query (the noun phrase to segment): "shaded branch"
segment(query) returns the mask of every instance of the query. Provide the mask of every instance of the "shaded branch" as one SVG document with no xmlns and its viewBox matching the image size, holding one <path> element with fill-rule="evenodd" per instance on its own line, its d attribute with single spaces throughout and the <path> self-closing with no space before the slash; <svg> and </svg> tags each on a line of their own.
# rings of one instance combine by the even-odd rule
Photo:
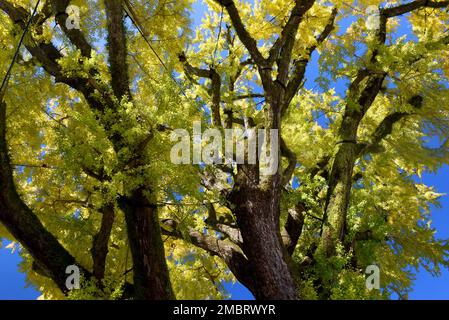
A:
<svg viewBox="0 0 449 320">
<path fill-rule="evenodd" d="M 242 245 L 243 241 L 242 236 L 240 230 L 236 227 L 226 223 L 217 218 L 217 215 L 214 207 L 212 203 L 208 203 L 206 205 L 209 214 L 207 219 L 205 221 L 208 225 L 217 231 L 223 233 L 229 240 L 238 245 Z"/>
<path fill-rule="evenodd" d="M 282 238 L 283 242 L 288 254 L 292 255 L 296 247 L 298 241 L 302 233 L 302 230 L 304 225 L 306 208 L 300 201 L 295 207 L 290 209 L 288 213 L 287 220 L 281 233 Z"/>
<path fill-rule="evenodd" d="M 98 280 L 102 280 L 104 278 L 106 265 L 106 260 L 108 252 L 108 245 L 114 221 L 115 217 L 114 205 L 107 205 L 99 210 L 102 214 L 101 225 L 98 233 L 94 236 L 92 246 L 91 252 L 93 261 L 93 273 L 94 277 Z"/>
<path fill-rule="evenodd" d="M 250 54 L 253 60 L 259 65 L 265 65 L 265 59 L 262 55 L 257 46 L 257 42 L 249 33 L 246 29 L 242 21 L 239 13 L 237 9 L 233 0 L 215 0 L 216 2 L 225 7 L 230 17 L 232 23 L 240 40 L 246 48 Z"/>
<path fill-rule="evenodd" d="M 106 11 L 108 36 L 107 41 L 108 41 L 107 46 L 109 54 L 109 66 L 113 91 L 119 101 L 126 95 L 129 99 L 131 96 L 129 85 L 129 79 L 127 61 L 126 32 L 124 24 L 124 12 L 121 0 L 109 0 L 104 2 Z"/>
<path fill-rule="evenodd" d="M 418 9 L 427 8 L 444 8 L 449 6 L 449 1 L 436 1 L 422 0 L 418 0 L 412 2 L 394 7 L 386 8 L 381 10 L 381 14 L 385 15 L 388 18 L 394 17 L 405 14 Z"/>
<path fill-rule="evenodd" d="M 55 19 L 58 24 L 64 33 L 68 38 L 80 51 L 83 56 L 90 58 L 92 49 L 91 45 L 89 44 L 84 35 L 80 30 L 75 28 L 71 29 L 67 29 L 66 23 L 68 16 L 66 12 L 67 7 L 70 5 L 70 0 L 51 0 L 52 9 L 55 15 Z"/>
<path fill-rule="evenodd" d="M 270 66 L 273 60 L 276 60 L 278 70 L 278 74 L 276 79 L 284 88 L 287 84 L 288 76 L 292 52 L 294 46 L 295 40 L 299 25 L 305 14 L 314 4 L 315 0 L 296 0 L 295 5 L 291 12 L 290 16 L 279 37 L 270 50 L 269 60 Z"/>
<path fill-rule="evenodd" d="M 238 246 L 228 241 L 221 240 L 214 237 L 190 228 L 188 231 L 188 241 L 195 246 L 204 250 L 211 254 L 220 257 L 227 265 L 236 278 L 243 284 L 249 288 L 253 288 L 253 282 L 251 273 L 249 269 L 248 262 Z M 177 229 L 179 224 L 174 220 L 170 219 L 166 219 L 161 222 L 163 226 L 162 229 L 162 233 L 177 239 L 184 239 L 181 232 Z"/>
<path fill-rule="evenodd" d="M 366 153 L 375 153 L 383 149 L 380 149 L 380 144 L 383 139 L 387 136 L 391 134 L 393 129 L 393 125 L 398 122 L 405 117 L 410 114 L 406 112 L 396 112 L 385 117 L 375 130 L 371 138 L 371 142 L 368 144 L 358 144 L 359 147 L 358 156 L 360 156 Z"/>
<path fill-rule="evenodd" d="M 234 101 L 248 99 L 263 98 L 265 97 L 264 94 L 251 93 L 249 94 L 238 95 L 234 97 L 233 98 Z"/>
<path fill-rule="evenodd" d="M 288 165 L 282 175 L 282 184 L 283 186 L 287 185 L 292 177 L 293 174 L 296 167 L 297 159 L 296 154 L 288 148 L 283 138 L 281 136 L 280 143 L 280 147 L 281 155 L 286 158 L 288 159 Z"/>
<path fill-rule="evenodd" d="M 289 81 L 286 87 L 286 91 L 284 101 L 283 110 L 284 112 L 297 92 L 304 78 L 305 73 L 307 65 L 310 59 L 312 54 L 320 44 L 322 44 L 329 36 L 333 30 L 335 26 L 335 19 L 338 12 L 336 8 L 333 8 L 328 22 L 321 33 L 316 39 L 316 43 L 310 47 L 306 51 L 308 55 L 299 59 L 294 62 L 294 69 Z"/>
<path fill-rule="evenodd" d="M 370 144 L 359 144 L 358 156 L 362 155 L 369 152 L 376 152 L 379 148 L 381 143 L 386 137 L 392 133 L 394 125 L 407 116 L 412 114 L 408 112 L 394 112 L 394 113 L 387 115 L 380 123 L 375 130 L 370 139 Z M 416 95 L 409 99 L 408 103 L 412 105 L 414 108 L 419 109 L 422 107 L 423 99 L 420 95 Z"/>
<path fill-rule="evenodd" d="M 218 127 L 221 126 L 220 104 L 221 98 L 221 79 L 219 74 L 213 68 L 205 69 L 194 67 L 188 62 L 186 57 L 184 53 L 180 53 L 178 57 L 180 62 L 183 63 L 185 70 L 187 74 L 192 74 L 199 77 L 211 79 L 211 85 L 210 92 L 212 99 L 212 117 L 214 125 Z"/>
</svg>

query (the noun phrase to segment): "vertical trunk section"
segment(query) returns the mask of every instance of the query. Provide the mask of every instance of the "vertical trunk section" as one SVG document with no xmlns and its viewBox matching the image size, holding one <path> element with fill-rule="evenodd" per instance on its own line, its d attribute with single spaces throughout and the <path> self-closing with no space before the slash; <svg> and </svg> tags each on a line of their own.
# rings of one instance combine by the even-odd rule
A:
<svg viewBox="0 0 449 320">
<path fill-rule="evenodd" d="M 111 75 L 111 83 L 113 91 L 119 102 L 125 96 L 131 99 L 131 93 L 129 87 L 130 82 L 128 73 L 127 56 L 126 30 L 124 23 L 124 18 L 123 1 L 119 0 L 104 0 L 107 19 L 107 24 L 108 36 L 107 41 L 109 56 L 109 68 Z"/>
<path fill-rule="evenodd" d="M 135 298 L 141 300 L 170 300 L 175 298 L 172 290 L 161 234 L 157 211 L 157 207 L 153 204 L 143 195 L 142 190 L 135 190 L 131 196 L 120 200 L 120 204 L 124 213 L 127 226 L 128 237 L 133 261 L 133 277 L 135 289 Z"/>
<path fill-rule="evenodd" d="M 93 262 L 93 274 L 96 279 L 101 281 L 105 277 L 106 262 L 108 251 L 108 246 L 111 233 L 115 217 L 114 206 L 108 205 L 100 209 L 102 217 L 100 229 L 98 233 L 94 236 L 92 248 L 91 250 Z"/>
<path fill-rule="evenodd" d="M 346 223 L 347 210 L 349 205 L 352 180 L 353 167 L 358 156 L 357 131 L 360 123 L 366 113 L 374 101 L 381 87 L 386 74 L 383 73 L 377 76 L 369 78 L 357 101 L 359 106 L 351 106 L 347 105 L 343 116 L 343 120 L 339 130 L 339 146 L 332 167 L 329 179 L 329 186 L 325 209 L 325 219 L 320 246 L 320 251 L 324 252 L 327 256 L 332 256 L 335 252 L 336 247 L 339 241 L 343 241 Z M 353 83 L 350 90 L 356 91 L 357 85 Z"/>
<path fill-rule="evenodd" d="M 236 184 L 230 198 L 235 207 L 234 211 L 243 239 L 243 250 L 248 259 L 249 268 L 253 276 L 253 281 L 251 290 L 257 300 L 263 300 L 273 299 L 280 300 L 298 300 L 297 287 L 287 263 L 287 253 L 283 244 L 280 229 L 280 201 L 282 188 L 279 157 L 280 153 L 280 145 L 271 146 L 274 141 L 270 141 L 270 150 L 277 148 L 276 155 L 270 156 L 277 156 L 277 171 L 266 177 L 261 184 L 260 178 L 259 165 L 243 165 L 239 167 Z M 278 141 L 280 141 L 280 109 L 277 103 L 271 103 L 268 120 L 270 129 L 277 129 Z"/>
<path fill-rule="evenodd" d="M 353 169 L 357 155 L 357 130 L 364 113 L 357 110 L 352 110 L 347 107 L 339 132 L 339 146 L 333 162 L 329 180 L 329 185 L 326 202 L 324 222 L 319 250 L 329 257 L 335 254 L 336 247 L 339 242 L 343 241 L 346 223 L 347 210 L 349 205 L 350 195 L 352 184 L 352 177 Z"/>
<path fill-rule="evenodd" d="M 328 193 L 327 204 L 325 210 L 325 215 L 326 219 L 323 228 L 321 240 L 321 248 L 327 257 L 334 255 L 336 247 L 339 242 L 343 241 L 346 223 L 346 213 L 349 205 L 350 195 L 352 184 L 352 176 L 355 160 L 357 147 L 355 143 L 346 142 L 341 145 L 336 155 L 331 172 Z"/>
<path fill-rule="evenodd" d="M 237 217 L 237 221 L 241 231 L 243 239 L 243 250 L 248 259 L 250 266 L 249 268 L 253 278 L 253 283 L 250 289 L 254 295 L 256 299 L 261 300 L 271 299 L 292 300 L 297 299 L 297 291 L 296 286 L 285 259 L 285 250 L 282 244 L 280 232 L 279 220 L 280 204 L 280 194 L 278 190 L 272 192 L 249 188 L 242 188 L 232 196 L 232 202 L 236 204 L 235 213 Z"/>
</svg>

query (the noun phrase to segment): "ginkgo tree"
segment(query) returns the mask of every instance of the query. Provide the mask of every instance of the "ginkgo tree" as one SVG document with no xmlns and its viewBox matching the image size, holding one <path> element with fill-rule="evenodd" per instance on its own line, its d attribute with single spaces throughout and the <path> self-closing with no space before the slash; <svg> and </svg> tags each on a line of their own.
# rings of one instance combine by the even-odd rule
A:
<svg viewBox="0 0 449 320">
<path fill-rule="evenodd" d="M 435 172 L 448 161 L 449 93 L 447 82 L 449 66 L 448 1 L 334 1 L 290 0 L 258 1 L 205 0 L 202 22 L 194 24 L 195 1 L 83 0 L 0 0 L 0 69 L 8 70 L 21 36 L 26 34 L 0 107 L 0 237 L 20 243 L 23 260 L 20 268 L 47 299 L 220 299 L 228 297 L 223 283 L 238 280 L 258 299 L 388 299 L 395 293 L 405 298 L 419 266 L 436 275 L 449 264 L 449 242 L 436 238 L 429 213 L 442 194 L 419 181 L 423 172 Z M 258 157 L 254 163 L 230 161 L 182 164 L 173 163 L 174 132 L 180 128 L 192 133 L 195 122 L 223 133 L 228 129 L 275 131 L 276 137 L 265 142 L 276 149 L 277 170 L 271 175 L 262 174 L 264 164 Z M 380 291 L 366 287 L 365 268 L 374 265 L 380 267 Z M 66 268 L 75 265 L 81 271 L 81 289 L 68 290 Z M 427 141 L 439 140 L 439 147 L 429 148 Z M 307 80 L 313 68 L 319 75 Z M 411 26 L 405 35 L 400 25 Z M 249 144 L 245 144 L 245 155 L 250 155 Z M 38 3 L 36 15 L 30 14 Z"/>
</svg>

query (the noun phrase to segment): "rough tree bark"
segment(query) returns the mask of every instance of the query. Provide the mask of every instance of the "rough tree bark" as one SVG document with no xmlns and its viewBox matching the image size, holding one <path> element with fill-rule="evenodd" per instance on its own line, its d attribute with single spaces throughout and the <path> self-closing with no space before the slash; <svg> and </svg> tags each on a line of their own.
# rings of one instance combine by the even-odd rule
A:
<svg viewBox="0 0 449 320">
<path fill-rule="evenodd" d="M 174 295 L 172 289 L 167 266 L 157 211 L 157 207 L 148 200 L 143 194 L 142 190 L 135 190 L 131 196 L 119 200 L 120 205 L 125 214 L 125 218 L 127 226 L 127 233 L 133 261 L 133 276 L 135 291 L 135 298 L 140 299 L 163 300 L 174 299 Z"/>
<path fill-rule="evenodd" d="M 243 239 L 243 250 L 249 261 L 249 271 L 253 274 L 254 282 L 253 286 L 251 290 L 255 297 L 260 300 L 269 299 L 297 299 L 296 286 L 294 282 L 284 255 L 285 251 L 281 239 L 278 213 L 280 212 L 280 192 L 275 189 L 265 191 L 250 185 L 242 185 L 239 190 L 232 195 L 230 201 L 236 205 L 234 211 Z"/>
</svg>

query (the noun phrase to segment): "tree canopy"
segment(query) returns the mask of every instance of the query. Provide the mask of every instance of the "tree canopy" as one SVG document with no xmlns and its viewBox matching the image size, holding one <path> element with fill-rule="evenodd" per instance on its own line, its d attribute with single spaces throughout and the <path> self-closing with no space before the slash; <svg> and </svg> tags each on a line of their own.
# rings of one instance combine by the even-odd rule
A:
<svg viewBox="0 0 449 320">
<path fill-rule="evenodd" d="M 193 1 L 141 0 L 41 0 L 32 16 L 37 0 L 0 0 L 0 68 L 2 76 L 14 61 L 8 85 L 1 94 L 0 119 L 0 237 L 20 243 L 23 260 L 21 270 L 46 299 L 222 299 L 229 296 L 222 283 L 239 280 L 258 299 L 389 299 L 393 293 L 406 298 L 419 266 L 436 276 L 449 264 L 449 241 L 437 238 L 431 223 L 431 208 L 443 194 L 419 181 L 423 172 L 435 172 L 449 161 L 449 1 L 416 1 L 215 0 Z M 277 171 L 265 176 L 259 155 L 253 163 L 235 163 L 237 151 L 224 155 L 221 163 L 173 163 L 176 130 L 185 129 L 195 154 L 194 123 L 224 134 L 226 129 L 273 131 L 276 135 L 265 142 L 275 148 Z M 371 265 L 379 266 L 381 291 L 367 289 L 364 270 Z M 66 283 L 68 265 L 77 265 L 82 273 L 81 289 L 68 290 Z M 24 38 L 15 61 L 13 57 L 22 34 Z M 250 149 L 245 143 L 244 155 L 248 156 Z M 203 148 L 209 143 L 203 135 Z"/>
</svg>

